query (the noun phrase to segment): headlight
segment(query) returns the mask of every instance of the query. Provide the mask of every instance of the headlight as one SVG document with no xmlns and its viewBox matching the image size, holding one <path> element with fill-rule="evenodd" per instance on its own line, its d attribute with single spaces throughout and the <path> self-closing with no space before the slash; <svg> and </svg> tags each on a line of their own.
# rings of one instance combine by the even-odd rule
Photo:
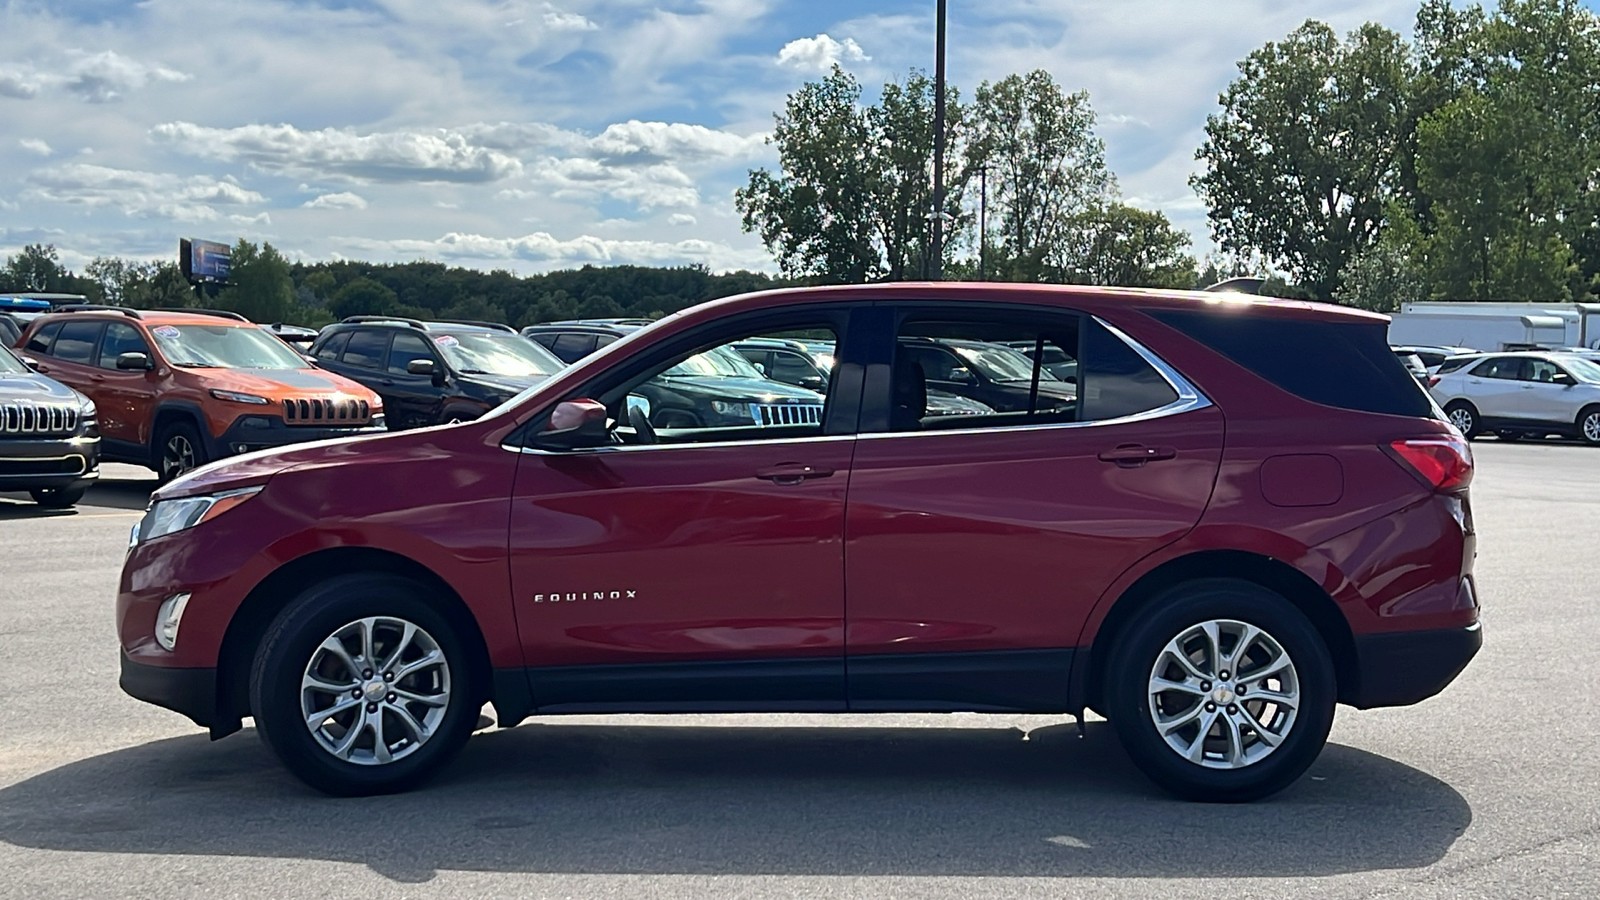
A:
<svg viewBox="0 0 1600 900">
<path fill-rule="evenodd" d="M 271 401 L 266 398 L 251 394 L 218 389 L 212 389 L 210 392 L 213 397 L 220 400 L 257 405 L 268 405 Z"/>
<path fill-rule="evenodd" d="M 261 491 L 262 485 L 211 494 L 158 501 L 151 506 L 130 537 L 130 548 L 142 542 L 184 530 L 215 518 L 241 504 Z"/>
<path fill-rule="evenodd" d="M 713 400 L 711 405 L 714 411 L 720 415 L 754 421 L 752 413 L 747 403 L 732 402 Z"/>
</svg>

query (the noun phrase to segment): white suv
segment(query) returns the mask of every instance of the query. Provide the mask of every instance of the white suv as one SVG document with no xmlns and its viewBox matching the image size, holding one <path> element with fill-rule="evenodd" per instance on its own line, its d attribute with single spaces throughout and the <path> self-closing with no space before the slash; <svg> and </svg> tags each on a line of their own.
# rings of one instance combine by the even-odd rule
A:
<svg viewBox="0 0 1600 900">
<path fill-rule="evenodd" d="M 1430 392 L 1459 430 L 1469 439 L 1490 431 L 1505 441 L 1556 433 L 1580 438 L 1591 445 L 1600 445 L 1600 364 L 1574 354 L 1516 352 L 1485 355 L 1477 362 L 1431 378 Z"/>
</svg>

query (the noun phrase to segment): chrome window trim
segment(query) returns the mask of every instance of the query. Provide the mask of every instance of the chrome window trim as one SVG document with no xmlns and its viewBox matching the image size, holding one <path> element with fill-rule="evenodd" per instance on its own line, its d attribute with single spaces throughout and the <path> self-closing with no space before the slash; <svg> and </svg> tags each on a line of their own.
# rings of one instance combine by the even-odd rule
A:
<svg viewBox="0 0 1600 900">
<path fill-rule="evenodd" d="M 1145 422 L 1207 408 L 1214 404 L 1200 390 L 1161 358 L 1120 329 L 1097 316 L 1088 317 L 1128 346 L 1161 375 L 1177 395 L 1177 399 L 1163 406 L 1122 417 L 1086 422 L 1054 423 L 1032 425 L 998 426 L 906 432 L 877 432 L 807 437 L 644 445 L 615 445 L 566 451 L 555 451 L 501 444 L 501 448 L 510 452 L 538 455 L 570 455 L 576 453 L 630 452 L 687 448 L 745 447 L 755 445 L 799 444 L 827 441 L 934 437 L 948 435 L 965 435 L 1097 428 Z"/>
</svg>

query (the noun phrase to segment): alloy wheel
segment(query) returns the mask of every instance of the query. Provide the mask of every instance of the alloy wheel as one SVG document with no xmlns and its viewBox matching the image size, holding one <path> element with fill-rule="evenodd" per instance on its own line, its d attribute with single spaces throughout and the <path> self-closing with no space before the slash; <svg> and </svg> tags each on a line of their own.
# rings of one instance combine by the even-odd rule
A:
<svg viewBox="0 0 1600 900">
<path fill-rule="evenodd" d="M 196 454 L 193 446 L 187 437 L 181 433 L 170 436 L 164 447 L 161 474 L 169 480 L 185 473 L 196 467 Z"/>
<path fill-rule="evenodd" d="M 1583 435 L 1588 442 L 1600 444 L 1600 410 L 1589 412 L 1584 418 L 1582 424 Z"/>
<path fill-rule="evenodd" d="M 1159 734 L 1173 752 L 1194 764 L 1213 769 L 1239 769 L 1258 763 L 1281 746 L 1293 727 L 1300 705 L 1300 683 L 1294 662 L 1276 638 L 1252 624 L 1230 619 L 1213 619 L 1193 625 L 1169 641 L 1158 656 L 1148 681 L 1149 713 Z"/>
<path fill-rule="evenodd" d="M 358 765 L 385 765 L 411 755 L 435 735 L 448 711 L 451 698 L 451 672 L 440 644 L 426 630 L 407 620 L 394 617 L 366 617 L 341 626 L 316 647 L 304 671 L 300 692 L 303 720 L 319 746 L 335 758 Z"/>
<path fill-rule="evenodd" d="M 1458 407 L 1451 410 L 1448 414 L 1449 421 L 1464 435 L 1470 435 L 1474 424 L 1474 418 L 1472 412 L 1465 407 Z"/>
</svg>

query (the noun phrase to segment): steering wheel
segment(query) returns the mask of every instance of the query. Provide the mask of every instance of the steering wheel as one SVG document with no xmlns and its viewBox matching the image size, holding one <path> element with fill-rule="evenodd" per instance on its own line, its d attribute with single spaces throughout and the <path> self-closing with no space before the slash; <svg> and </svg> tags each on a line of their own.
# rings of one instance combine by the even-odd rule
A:
<svg viewBox="0 0 1600 900">
<path fill-rule="evenodd" d="M 656 432 L 643 409 L 637 406 L 629 406 L 627 413 L 628 422 L 633 427 L 639 444 L 653 445 L 659 442 Z"/>
</svg>

